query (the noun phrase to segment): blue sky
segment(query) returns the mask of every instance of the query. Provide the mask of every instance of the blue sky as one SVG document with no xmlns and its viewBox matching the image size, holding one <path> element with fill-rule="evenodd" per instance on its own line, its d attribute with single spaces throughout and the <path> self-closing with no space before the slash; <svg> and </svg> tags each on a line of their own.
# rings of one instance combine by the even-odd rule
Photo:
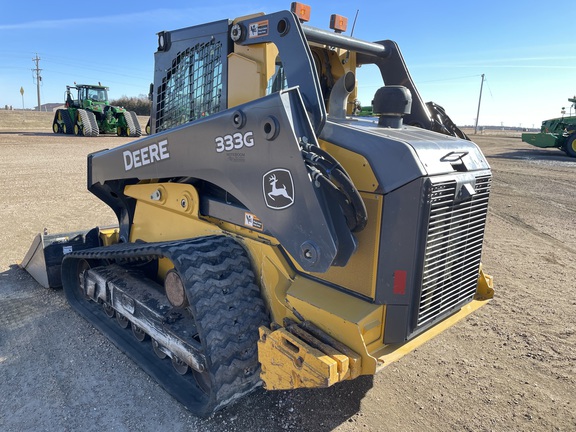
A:
<svg viewBox="0 0 576 432">
<path fill-rule="evenodd" d="M 543 119 L 559 116 L 562 107 L 570 107 L 567 98 L 576 95 L 576 41 L 572 20 L 576 13 L 576 2 L 560 0 L 548 3 L 531 0 L 520 2 L 486 0 L 482 2 L 451 1 L 424 2 L 376 1 L 360 0 L 356 2 L 307 1 L 312 7 L 311 25 L 326 29 L 332 12 L 349 17 L 349 29 L 358 8 L 359 12 L 354 37 L 371 41 L 391 39 L 397 42 L 424 101 L 433 101 L 443 106 L 458 125 L 470 125 L 475 123 L 482 73 L 485 79 L 478 125 L 539 126 Z M 29 109 L 37 105 L 36 85 L 33 79 L 34 57 L 38 54 L 42 71 L 41 103 L 63 101 L 65 86 L 74 83 L 101 83 L 110 87 L 110 98 L 146 94 L 153 79 L 153 54 L 157 46 L 156 33 L 226 18 L 232 18 L 256 12 L 272 12 L 290 7 L 290 1 L 221 1 L 194 6 L 194 2 L 177 0 L 163 3 L 147 1 L 102 3 L 80 2 L 57 5 L 52 2 L 30 0 L 26 2 L 3 2 L 0 18 L 0 108 L 7 104 L 22 108 L 20 86 L 24 88 L 24 106 Z M 359 100 L 367 106 L 381 83 L 369 69 L 358 72 Z"/>
</svg>

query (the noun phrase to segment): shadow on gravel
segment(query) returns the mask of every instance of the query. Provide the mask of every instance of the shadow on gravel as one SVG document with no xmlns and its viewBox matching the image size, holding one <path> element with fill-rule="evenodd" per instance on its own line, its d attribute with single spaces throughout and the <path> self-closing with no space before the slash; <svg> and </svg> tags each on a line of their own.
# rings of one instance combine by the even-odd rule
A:
<svg viewBox="0 0 576 432">
<path fill-rule="evenodd" d="M 0 135 L 6 135 L 29 136 L 57 136 L 65 138 L 78 138 L 74 135 L 60 134 L 57 135 L 52 132 L 47 132 L 27 131 L 0 131 Z"/>
<path fill-rule="evenodd" d="M 35 283 L 35 281 L 30 274 L 26 272 L 23 268 L 16 264 L 11 264 L 8 270 L 0 273 L 0 282 L 26 282 Z"/>
<path fill-rule="evenodd" d="M 0 272 L 0 300 L 15 295 L 19 296 L 34 293 L 46 293 L 50 294 L 60 291 L 59 289 L 45 288 L 38 283 L 24 268 L 17 264 L 10 264 L 9 269 L 2 272 Z M 2 308 L 0 308 L 0 316 L 1 314 Z"/>
<path fill-rule="evenodd" d="M 21 132 L 17 134 L 19 135 L 26 136 L 53 136 L 57 135 L 52 132 Z M 76 135 L 72 135 L 60 134 L 60 136 L 68 138 L 74 138 L 75 136 Z"/>
<path fill-rule="evenodd" d="M 204 421 L 205 426 L 209 426 L 209 430 L 239 430 L 262 431 L 288 430 L 309 431 L 319 432 L 330 431 L 347 422 L 354 424 L 363 421 L 354 416 L 360 412 L 362 399 L 373 386 L 373 376 L 364 376 L 355 380 L 341 383 L 327 389 L 301 389 L 290 391 L 270 391 L 260 390 L 230 407 L 218 412 L 211 418 Z"/>
<path fill-rule="evenodd" d="M 0 135 L 6 135 L 29 136 L 33 136 L 40 137 L 44 136 L 57 137 L 67 139 L 71 139 L 88 138 L 92 139 L 101 137 L 110 138 L 119 138 L 123 139 L 132 138 L 138 138 L 136 137 L 132 137 L 118 136 L 115 134 L 101 134 L 97 137 L 88 137 L 78 136 L 71 134 L 56 134 L 52 132 L 23 131 L 0 131 Z"/>
</svg>

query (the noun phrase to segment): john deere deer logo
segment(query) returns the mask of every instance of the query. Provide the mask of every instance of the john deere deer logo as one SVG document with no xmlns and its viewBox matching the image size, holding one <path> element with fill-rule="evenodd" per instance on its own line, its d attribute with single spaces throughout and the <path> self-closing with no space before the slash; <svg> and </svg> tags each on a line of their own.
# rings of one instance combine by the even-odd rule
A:
<svg viewBox="0 0 576 432">
<path fill-rule="evenodd" d="M 293 180 L 290 171 L 283 169 L 276 169 L 270 171 L 263 175 L 263 189 L 264 197 L 267 207 L 277 210 L 284 209 L 290 206 L 294 203 L 294 189 Z"/>
</svg>

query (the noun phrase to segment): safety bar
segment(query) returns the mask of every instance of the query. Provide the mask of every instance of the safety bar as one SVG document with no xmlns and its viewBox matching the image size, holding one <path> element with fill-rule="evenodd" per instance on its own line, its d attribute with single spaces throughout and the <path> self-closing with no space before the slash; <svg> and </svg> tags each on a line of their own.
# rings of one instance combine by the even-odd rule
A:
<svg viewBox="0 0 576 432">
<path fill-rule="evenodd" d="M 386 57 L 388 54 L 386 47 L 380 44 L 365 41 L 351 37 L 338 34 L 306 25 L 302 25 L 303 30 L 306 37 L 309 42 L 314 42 L 358 52 L 365 54 L 382 57 Z"/>
</svg>

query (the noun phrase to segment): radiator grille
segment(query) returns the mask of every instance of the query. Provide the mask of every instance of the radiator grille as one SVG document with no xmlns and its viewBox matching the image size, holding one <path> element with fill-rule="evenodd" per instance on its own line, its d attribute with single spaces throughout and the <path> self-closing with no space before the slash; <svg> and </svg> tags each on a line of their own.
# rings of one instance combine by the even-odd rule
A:
<svg viewBox="0 0 576 432">
<path fill-rule="evenodd" d="M 483 176 L 476 179 L 475 192 L 471 199 L 461 202 L 454 202 L 457 186 L 456 181 L 448 181 L 432 185 L 430 193 L 430 218 L 426 242 L 421 295 L 418 308 L 417 327 L 422 327 L 472 299 L 476 291 L 491 181 L 491 176 Z"/>
<path fill-rule="evenodd" d="M 222 43 L 214 40 L 207 43 L 198 44 L 177 54 L 172 63 L 172 67 L 166 72 L 166 76 L 162 80 L 162 84 L 157 88 L 156 107 L 156 133 L 220 111 L 221 107 L 222 88 L 223 84 Z"/>
</svg>

